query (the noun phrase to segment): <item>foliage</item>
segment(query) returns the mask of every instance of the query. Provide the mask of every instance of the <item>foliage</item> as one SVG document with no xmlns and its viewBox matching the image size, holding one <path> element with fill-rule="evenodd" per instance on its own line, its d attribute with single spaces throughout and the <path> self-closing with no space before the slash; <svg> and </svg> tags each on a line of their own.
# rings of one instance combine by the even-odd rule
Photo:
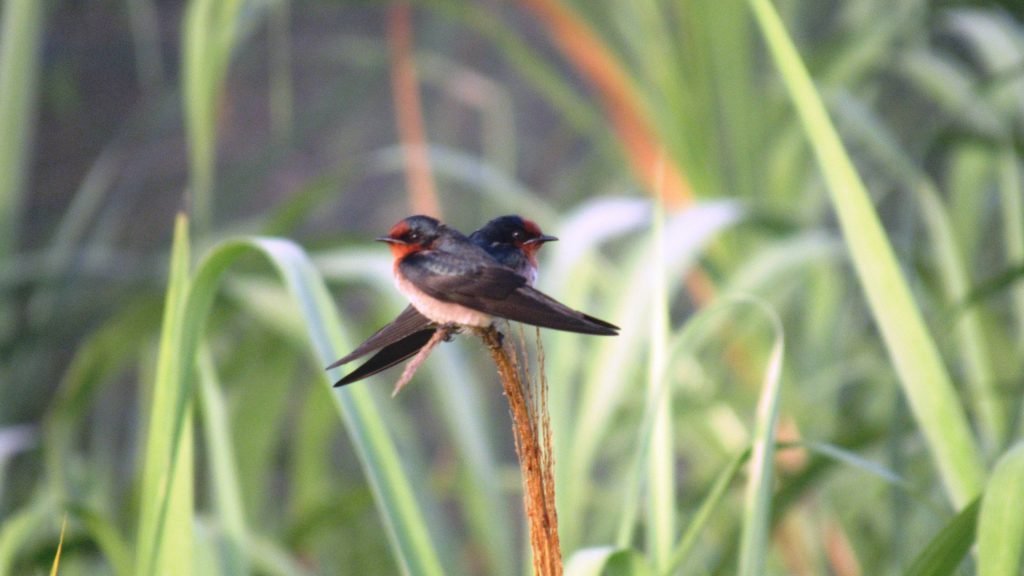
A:
<svg viewBox="0 0 1024 576">
<path fill-rule="evenodd" d="M 395 30 L 409 8 L 369 3 L 278 0 L 90 3 L 5 1 L 0 24 L 0 233 L 0 574 L 85 574 L 522 574 L 531 566 L 510 422 L 494 367 L 474 337 L 440 345 L 397 399 L 387 398 L 397 370 L 338 390 L 322 368 L 404 307 L 391 283 L 388 252 L 369 241 L 426 199 L 403 192 L 406 181 L 435 182 L 444 220 L 466 232 L 499 213 L 520 212 L 562 240 L 543 248 L 539 287 L 558 299 L 622 326 L 620 337 L 599 339 L 542 330 L 562 554 L 567 574 L 1019 574 L 1024 531 L 1020 513 L 1024 411 L 1024 219 L 1020 145 L 1024 121 L 1024 23 L 1013 9 L 967 2 L 800 1 L 640 2 L 529 0 L 514 4 L 436 0 L 412 4 L 412 29 Z M 396 128 L 396 106 L 426 137 L 429 166 L 405 161 L 417 141 Z M 391 85 L 403 65 L 401 91 Z"/>
</svg>

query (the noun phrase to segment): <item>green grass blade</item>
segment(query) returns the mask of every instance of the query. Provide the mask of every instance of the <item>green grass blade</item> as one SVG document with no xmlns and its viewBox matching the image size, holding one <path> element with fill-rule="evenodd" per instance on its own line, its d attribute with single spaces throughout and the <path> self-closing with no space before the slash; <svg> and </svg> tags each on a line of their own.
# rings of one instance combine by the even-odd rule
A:
<svg viewBox="0 0 1024 576">
<path fill-rule="evenodd" d="M 32 143 L 33 125 L 37 103 L 36 88 L 39 71 L 40 48 L 46 3 L 35 0 L 7 0 L 3 4 L 0 38 L 0 134 L 4 134 L 0 141 L 0 257 L 5 257 L 13 252 L 21 220 L 21 202 L 26 193 L 24 189 Z"/>
<path fill-rule="evenodd" d="M 672 393 L 660 394 L 666 386 L 669 375 L 665 369 L 667 361 L 669 310 L 665 252 L 664 213 L 661 204 L 655 202 L 651 233 L 651 253 L 655 261 L 649 265 L 650 336 L 648 348 L 648 378 L 647 394 L 655 409 L 653 426 L 647 461 L 646 541 L 649 555 L 655 568 L 659 569 L 667 564 L 676 535 L 675 458 L 673 446 Z"/>
<path fill-rule="evenodd" d="M 290 241 L 268 238 L 246 238 L 222 243 L 205 258 L 198 269 L 187 298 L 187 305 L 180 318 L 181 328 L 168 334 L 175 343 L 178 380 L 183 381 L 186 368 L 193 366 L 203 328 L 224 273 L 232 263 L 245 254 L 255 252 L 269 259 L 274 265 L 299 309 L 319 366 L 325 365 L 338 356 L 342 335 L 335 308 L 322 280 L 304 252 Z M 410 574 L 443 574 L 442 565 L 408 477 L 404 472 L 395 444 L 368 389 L 364 387 L 350 387 L 331 391 L 362 464 L 400 564 Z M 167 437 L 183 436 L 188 427 L 179 409 L 176 428 L 170 427 Z M 322 383 L 331 384 L 338 373 L 323 374 Z M 155 573 L 141 569 L 138 573 Z"/>
<path fill-rule="evenodd" d="M 956 306 L 966 298 L 970 289 L 970 278 L 949 210 L 931 180 L 912 161 L 893 135 L 878 118 L 855 98 L 840 98 L 840 105 L 835 107 L 837 116 L 852 140 L 864 141 L 866 149 L 892 174 L 893 178 L 914 192 L 919 204 L 942 283 L 947 305 Z M 955 324 L 958 352 L 962 355 L 973 409 L 987 453 L 993 453 L 1004 443 L 1008 430 L 1008 413 L 1002 400 L 979 310 L 975 308 L 964 308 Z"/>
<path fill-rule="evenodd" d="M 5 575 L 11 574 L 19 553 L 21 553 L 35 540 L 57 513 L 52 501 L 46 497 L 37 499 L 29 505 L 23 507 L 16 513 L 5 518 L 0 530 L 0 574 Z"/>
<path fill-rule="evenodd" d="M 1024 443 L 1020 443 L 999 460 L 993 471 L 982 500 L 977 529 L 978 553 L 978 576 L 1013 576 L 1021 573 L 1024 556 L 1024 515 L 1021 510 L 1021 496 L 1024 485 Z"/>
<path fill-rule="evenodd" d="M 979 493 L 985 475 L 979 453 L 962 407 L 959 403 L 950 378 L 898 266 L 891 246 L 865 189 L 830 120 L 809 75 L 770 0 L 749 0 L 755 15 L 813 148 L 828 186 L 829 192 L 857 273 L 915 418 L 926 439 L 928 447 L 936 462 L 946 490 L 955 505 L 960 508 Z"/>
<path fill-rule="evenodd" d="M 1020 158 L 1012 144 L 1006 144 L 1001 147 L 998 157 L 999 186 L 1003 235 L 1007 261 L 1007 267 L 1011 267 L 1024 265 L 1024 204 L 1021 197 L 1023 193 L 1020 170 Z M 1018 338 L 1018 351 L 1024 346 L 1024 313 L 1024 283 L 1017 282 L 1011 289 L 1011 295 Z"/>
<path fill-rule="evenodd" d="M 943 527 L 915 559 L 904 575 L 909 576 L 943 576 L 954 572 L 966 556 L 975 539 L 975 532 L 981 500 L 977 499 L 967 505 Z"/>
<path fill-rule="evenodd" d="M 738 574 L 753 576 L 764 574 L 769 535 L 772 519 L 771 507 L 773 492 L 775 441 L 775 429 L 778 416 L 781 381 L 781 371 L 784 357 L 785 343 L 781 321 L 773 310 L 753 300 L 771 320 L 775 334 L 775 340 L 769 358 L 757 411 L 757 420 L 752 448 L 748 482 L 743 515 Z"/>
<path fill-rule="evenodd" d="M 993 366 L 979 308 L 962 309 L 956 326 L 956 330 L 970 386 L 970 390 L 983 444 L 989 454 L 995 453 L 1004 445 L 1009 430 L 1008 413 Z M 914 188 L 920 203 L 942 277 L 949 305 L 954 306 L 965 299 L 970 291 L 970 279 L 959 248 L 945 204 L 929 180 L 922 179 Z"/>
<path fill-rule="evenodd" d="M 247 529 L 243 509 L 243 499 L 236 471 L 238 466 L 232 441 L 226 406 L 221 388 L 209 350 L 203 349 L 199 355 L 198 376 L 201 420 L 204 428 L 203 436 L 207 447 L 207 456 L 213 487 L 213 498 L 217 515 L 224 537 L 220 543 L 221 553 L 217 555 L 221 560 L 219 573 L 227 575 L 242 575 L 250 573 L 244 552 L 244 543 L 247 539 Z"/>
<path fill-rule="evenodd" d="M 649 244 L 643 243 L 637 246 L 624 269 L 625 287 L 615 295 L 616 301 L 607 316 L 623 327 L 620 335 L 613 339 L 603 339 L 593 344 L 597 360 L 586 364 L 582 379 L 584 384 L 568 418 L 572 418 L 573 427 L 565 444 L 567 448 L 556 470 L 562 485 L 574 483 L 574 490 L 560 492 L 559 514 L 562 519 L 563 545 L 573 546 L 576 533 L 583 525 L 583 503 L 587 500 L 589 485 L 578 480 L 587 477 L 595 462 L 601 443 L 611 429 L 610 419 L 620 406 L 635 367 L 634 359 L 641 355 L 646 325 L 649 288 Z M 694 207 L 671 218 L 666 223 L 666 238 L 671 250 L 666 250 L 665 276 L 669 279 L 668 294 L 674 294 L 679 288 L 679 280 L 702 248 L 713 236 L 739 221 L 743 215 L 742 207 L 732 202 L 708 202 Z M 550 357 L 555 358 L 559 355 L 552 351 Z"/>
<path fill-rule="evenodd" d="M 667 567 L 662 573 L 667 575 L 675 572 L 684 562 L 696 543 L 699 536 L 710 520 L 719 503 L 723 500 L 732 481 L 739 473 L 742 467 L 748 460 L 752 450 L 748 449 L 735 456 L 716 478 L 708 494 L 702 501 L 700 506 L 688 525 L 673 552 Z"/>
<path fill-rule="evenodd" d="M 129 544 L 118 530 L 113 518 L 109 517 L 105 510 L 82 507 L 71 505 L 68 510 L 74 520 L 79 523 L 83 532 L 93 540 L 105 559 L 113 569 L 113 573 L 117 576 L 131 576 L 133 558 Z"/>
<path fill-rule="evenodd" d="M 269 576 L 313 576 L 314 572 L 299 561 L 292 558 L 285 550 L 281 549 L 279 543 L 264 539 L 253 537 L 250 533 L 250 540 L 246 543 L 247 555 L 252 559 L 252 563 L 259 573 Z"/>
<path fill-rule="evenodd" d="M 369 391 L 364 387 L 349 387 L 331 391 L 362 463 L 400 564 L 411 574 L 443 574 L 442 564 L 412 488 L 409 478 L 404 472 L 398 452 Z M 337 312 L 320 276 L 304 253 L 293 243 L 274 239 L 256 239 L 251 242 L 251 248 L 257 248 L 273 261 L 292 295 L 299 303 L 319 365 L 326 365 L 337 357 L 342 335 Z M 323 376 L 324 384 L 330 384 L 341 374 L 337 369 Z"/>
<path fill-rule="evenodd" d="M 187 385 L 191 363 L 180 362 L 181 351 L 178 345 L 183 337 L 186 299 L 189 291 L 189 243 L 187 218 L 180 214 L 176 221 L 155 381 L 144 453 L 142 484 L 140 496 L 141 506 L 136 545 L 135 573 L 159 575 L 185 574 L 192 571 L 192 547 L 193 475 L 190 394 Z"/>
<path fill-rule="evenodd" d="M 182 28 L 182 92 L 190 167 L 189 189 L 196 226 L 201 235 L 209 231 L 212 220 L 214 180 L 215 176 L 217 115 L 234 40 L 236 16 L 242 4 L 241 0 L 190 0 L 186 8 Z"/>
<path fill-rule="evenodd" d="M 23 198 L 27 197 L 25 186 L 30 159 L 38 99 L 36 93 L 46 3 L 35 0 L 8 0 L 3 3 L 0 25 L 0 96 L 0 158 L 0 260 L 4 261 L 14 253 L 21 228 Z M 7 333 L 14 324 L 13 312 L 6 303 L 0 303 L 0 339 L 5 340 L 11 335 Z"/>
<path fill-rule="evenodd" d="M 657 573 L 649 565 L 644 556 L 637 551 L 629 548 L 601 547 L 593 547 L 578 550 L 571 555 L 565 565 L 564 576 L 643 576 Z"/>
</svg>

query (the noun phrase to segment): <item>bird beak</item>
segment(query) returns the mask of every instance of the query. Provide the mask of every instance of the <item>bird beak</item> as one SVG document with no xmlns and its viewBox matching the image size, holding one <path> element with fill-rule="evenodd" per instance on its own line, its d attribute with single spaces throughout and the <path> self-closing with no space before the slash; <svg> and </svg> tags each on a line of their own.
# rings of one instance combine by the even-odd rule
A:
<svg viewBox="0 0 1024 576">
<path fill-rule="evenodd" d="M 374 241 L 384 242 L 390 244 L 405 244 L 401 240 L 387 236 L 376 237 Z"/>
<path fill-rule="evenodd" d="M 542 244 L 546 242 L 557 241 L 558 239 L 557 237 L 549 235 L 541 235 L 541 236 L 528 240 L 523 243 L 527 245 L 534 244 Z"/>
</svg>

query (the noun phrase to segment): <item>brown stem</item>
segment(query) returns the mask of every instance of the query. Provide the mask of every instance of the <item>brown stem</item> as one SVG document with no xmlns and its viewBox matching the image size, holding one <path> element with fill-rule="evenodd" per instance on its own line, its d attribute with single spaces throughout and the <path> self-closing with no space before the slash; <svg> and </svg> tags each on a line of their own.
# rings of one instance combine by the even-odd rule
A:
<svg viewBox="0 0 1024 576">
<path fill-rule="evenodd" d="M 524 503 L 529 526 L 529 535 L 533 558 L 534 574 L 538 576 L 560 576 L 562 572 L 562 561 L 559 541 L 551 447 L 551 431 L 547 413 L 546 381 L 540 375 L 539 398 L 534 398 L 528 387 L 529 383 L 523 381 L 514 352 L 504 345 L 498 332 L 493 326 L 477 331 L 487 347 L 497 368 L 509 406 L 513 422 L 516 453 L 519 459 L 523 478 L 524 492 Z M 542 364 L 538 372 L 543 373 Z"/>
</svg>

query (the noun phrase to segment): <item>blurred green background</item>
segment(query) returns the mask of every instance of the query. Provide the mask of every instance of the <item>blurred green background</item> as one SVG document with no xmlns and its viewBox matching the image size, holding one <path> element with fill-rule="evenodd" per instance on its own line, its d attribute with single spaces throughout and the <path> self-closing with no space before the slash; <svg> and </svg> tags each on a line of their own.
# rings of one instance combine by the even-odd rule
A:
<svg viewBox="0 0 1024 576">
<path fill-rule="evenodd" d="M 1020 158 L 1024 118 L 1024 7 L 1018 2 L 840 0 L 600 1 L 573 0 L 374 2 L 307 0 L 2 0 L 0 43 L 0 574 L 49 574 L 62 536 L 59 574 L 525 574 L 531 569 L 511 427 L 496 375 L 480 343 L 467 336 L 440 347 L 396 400 L 388 397 L 397 369 L 337 391 L 322 368 L 402 310 L 385 248 L 370 241 L 409 213 L 430 212 L 467 233 L 500 214 L 520 213 L 562 239 L 542 250 L 540 289 L 624 328 L 614 340 L 544 331 L 562 549 L 569 574 L 1019 574 L 1024 524 L 1019 504 L 1024 484 L 1024 206 Z"/>
</svg>

